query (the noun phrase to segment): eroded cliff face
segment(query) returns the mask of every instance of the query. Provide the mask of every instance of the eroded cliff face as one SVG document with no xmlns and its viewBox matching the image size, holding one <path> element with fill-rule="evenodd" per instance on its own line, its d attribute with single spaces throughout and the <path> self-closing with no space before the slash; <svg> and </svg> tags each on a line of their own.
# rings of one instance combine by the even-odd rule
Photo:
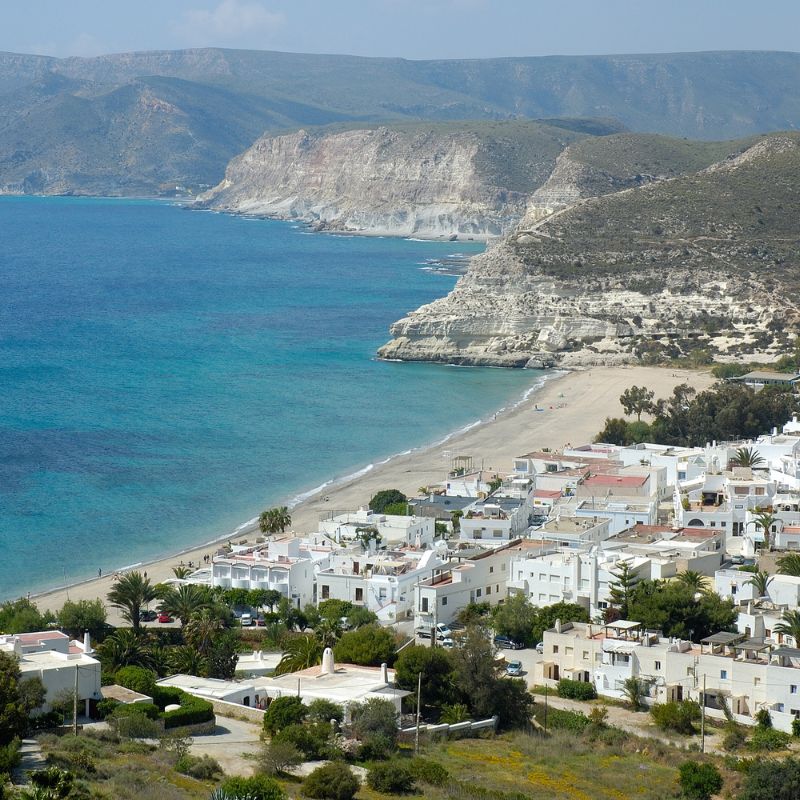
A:
<svg viewBox="0 0 800 800">
<path fill-rule="evenodd" d="M 256 144 L 229 164 L 224 181 L 199 199 L 201 205 L 223 211 L 306 221 L 321 229 L 385 235 L 434 238 L 455 236 L 479 238 L 498 236 L 511 230 L 525 212 L 526 195 L 494 186 L 483 175 L 478 163 L 482 143 L 470 133 L 445 135 L 428 132 L 399 131 L 381 128 L 313 135 L 303 131 L 283 136 L 261 138 Z"/>
<path fill-rule="evenodd" d="M 514 232 L 472 260 L 468 272 L 448 296 L 416 310 L 391 326 L 392 340 L 379 350 L 380 358 L 437 361 L 460 364 L 524 367 L 599 365 L 678 357 L 729 359 L 779 356 L 800 328 L 800 308 L 794 290 L 798 266 L 798 232 L 792 232 L 800 201 L 795 179 L 800 158 L 800 136 L 775 136 L 720 164 L 687 176 L 638 181 L 604 197 L 584 198 L 584 186 L 597 174 L 569 162 L 569 150 L 562 155 L 550 180 L 532 197 L 527 215 Z"/>
</svg>

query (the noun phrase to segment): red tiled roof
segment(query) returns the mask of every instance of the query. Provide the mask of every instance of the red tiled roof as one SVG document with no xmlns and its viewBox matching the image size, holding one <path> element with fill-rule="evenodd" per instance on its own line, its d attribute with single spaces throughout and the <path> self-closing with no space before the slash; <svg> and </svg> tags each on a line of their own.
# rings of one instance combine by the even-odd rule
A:
<svg viewBox="0 0 800 800">
<path fill-rule="evenodd" d="M 34 644 L 40 641 L 51 640 L 61 640 L 70 638 L 67 635 L 60 631 L 48 631 L 44 632 L 35 632 L 18 634 L 18 638 L 22 644 Z"/>
</svg>

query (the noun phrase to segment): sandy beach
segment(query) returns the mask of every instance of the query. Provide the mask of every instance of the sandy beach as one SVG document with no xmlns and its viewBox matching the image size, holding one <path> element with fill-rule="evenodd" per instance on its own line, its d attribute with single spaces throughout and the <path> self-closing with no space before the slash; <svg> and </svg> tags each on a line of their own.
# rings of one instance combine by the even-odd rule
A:
<svg viewBox="0 0 800 800">
<path fill-rule="evenodd" d="M 676 384 L 688 383 L 699 390 L 711 385 L 715 379 L 708 373 L 670 368 L 632 366 L 628 367 L 599 367 L 567 373 L 549 380 L 520 404 L 440 444 L 396 457 L 350 481 L 329 486 L 292 509 L 293 530 L 299 534 L 315 531 L 320 517 L 331 512 L 353 510 L 366 504 L 379 489 L 396 488 L 415 496 L 418 488 L 443 481 L 453 455 L 471 456 L 475 464 L 487 471 L 503 473 L 512 470 L 514 456 L 545 447 L 558 449 L 569 443 L 574 446 L 591 441 L 609 416 L 623 416 L 618 396 L 631 385 L 646 386 L 655 391 L 656 398 L 668 396 Z M 58 610 L 68 598 L 72 600 L 104 598 L 113 581 L 113 573 L 100 578 L 38 595 L 36 601 L 40 609 Z M 154 583 L 173 576 L 171 568 L 181 562 L 198 564 L 216 548 L 206 545 L 151 562 L 142 567 Z M 256 530 L 244 528 L 234 539 L 238 541 Z M 115 622 L 114 615 L 109 613 L 110 621 Z"/>
</svg>

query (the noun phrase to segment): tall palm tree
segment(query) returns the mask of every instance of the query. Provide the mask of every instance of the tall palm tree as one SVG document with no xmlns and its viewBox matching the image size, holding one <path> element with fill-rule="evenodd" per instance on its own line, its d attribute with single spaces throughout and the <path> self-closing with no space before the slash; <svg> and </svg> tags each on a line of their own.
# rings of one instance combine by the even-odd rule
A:
<svg viewBox="0 0 800 800">
<path fill-rule="evenodd" d="M 141 609 L 157 597 L 156 589 L 142 573 L 135 571 L 123 575 L 117 578 L 107 596 L 109 603 L 113 606 L 120 609 L 123 617 L 130 622 L 134 633 L 138 635 L 140 631 Z"/>
<path fill-rule="evenodd" d="M 184 637 L 187 643 L 197 650 L 203 657 L 207 656 L 213 645 L 214 638 L 224 626 L 222 619 L 216 614 L 212 608 L 204 608 L 190 617 L 184 629 Z"/>
<path fill-rule="evenodd" d="M 753 521 L 762 529 L 764 537 L 764 544 L 767 549 L 772 550 L 772 540 L 771 533 L 773 526 L 782 521 L 772 513 L 768 511 L 760 511 L 753 515 Z"/>
<path fill-rule="evenodd" d="M 162 612 L 178 618 L 184 627 L 192 616 L 205 608 L 209 608 L 212 602 L 208 592 L 205 588 L 194 584 L 185 584 L 175 588 L 169 588 L 163 594 L 159 607 Z"/>
<path fill-rule="evenodd" d="M 790 553 L 777 558 L 777 563 L 778 571 L 780 574 L 800 577 L 800 553 Z"/>
<path fill-rule="evenodd" d="M 769 585 L 773 579 L 767 571 L 759 571 L 752 574 L 752 575 L 744 584 L 753 586 L 757 597 L 767 597 Z"/>
<path fill-rule="evenodd" d="M 315 628 L 315 633 L 323 647 L 334 647 L 334 646 L 342 634 L 342 627 L 339 620 L 323 618 Z"/>
<path fill-rule="evenodd" d="M 149 669 L 153 667 L 153 658 L 149 647 L 143 637 L 137 636 L 132 630 L 118 629 L 104 640 L 98 647 L 101 660 L 104 669 L 110 672 L 114 672 L 123 666 L 141 666 Z"/>
<path fill-rule="evenodd" d="M 170 656 L 170 666 L 175 672 L 185 674 L 197 676 L 206 676 L 208 669 L 208 663 L 207 658 L 194 647 L 189 645 L 182 645 L 171 649 Z"/>
<path fill-rule="evenodd" d="M 285 643 L 283 655 L 275 670 L 275 676 L 298 671 L 321 663 L 323 650 L 321 642 L 314 635 L 300 635 L 290 639 Z"/>
<path fill-rule="evenodd" d="M 765 459 L 761 456 L 759 452 L 753 448 L 743 447 L 737 449 L 734 456 L 729 462 L 729 466 L 734 466 L 756 468 L 765 463 Z"/>
<path fill-rule="evenodd" d="M 291 516 L 287 506 L 281 507 L 273 507 L 262 512 L 259 517 L 259 528 L 262 533 L 269 533 L 274 534 L 279 532 L 283 533 L 287 527 L 291 526 Z"/>
<path fill-rule="evenodd" d="M 676 580 L 688 588 L 690 588 L 695 594 L 704 590 L 706 586 L 706 576 L 699 572 L 690 570 L 686 570 L 676 575 Z"/>
<path fill-rule="evenodd" d="M 194 571 L 188 566 L 183 566 L 179 565 L 172 568 L 172 570 L 176 578 L 181 580 L 184 579 Z"/>
<path fill-rule="evenodd" d="M 791 636 L 796 646 L 800 645 L 800 611 L 796 610 L 785 610 L 782 615 L 781 621 L 774 626 L 774 631 L 787 636 Z"/>
</svg>

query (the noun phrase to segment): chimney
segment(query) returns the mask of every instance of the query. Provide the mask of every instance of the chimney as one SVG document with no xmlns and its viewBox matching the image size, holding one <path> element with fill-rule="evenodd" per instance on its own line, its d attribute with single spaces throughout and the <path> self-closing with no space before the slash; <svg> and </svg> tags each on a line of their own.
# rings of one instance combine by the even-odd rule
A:
<svg viewBox="0 0 800 800">
<path fill-rule="evenodd" d="M 381 664 L 381 678 L 382 682 L 388 685 L 389 683 L 388 666 L 385 662 Z"/>
<path fill-rule="evenodd" d="M 88 631 L 84 633 L 83 648 L 85 654 L 88 655 L 92 654 L 94 652 L 91 646 L 90 635 Z"/>
<path fill-rule="evenodd" d="M 591 623 L 589 623 L 587 629 L 587 635 L 589 639 L 593 639 L 593 628 Z"/>
<path fill-rule="evenodd" d="M 335 674 L 335 666 L 332 648 L 328 647 L 324 649 L 322 660 L 321 675 L 328 674 L 332 675 Z"/>
<path fill-rule="evenodd" d="M 562 631 L 561 632 L 562 627 L 560 618 L 555 620 L 555 629 L 556 633 L 560 634 Z"/>
</svg>

